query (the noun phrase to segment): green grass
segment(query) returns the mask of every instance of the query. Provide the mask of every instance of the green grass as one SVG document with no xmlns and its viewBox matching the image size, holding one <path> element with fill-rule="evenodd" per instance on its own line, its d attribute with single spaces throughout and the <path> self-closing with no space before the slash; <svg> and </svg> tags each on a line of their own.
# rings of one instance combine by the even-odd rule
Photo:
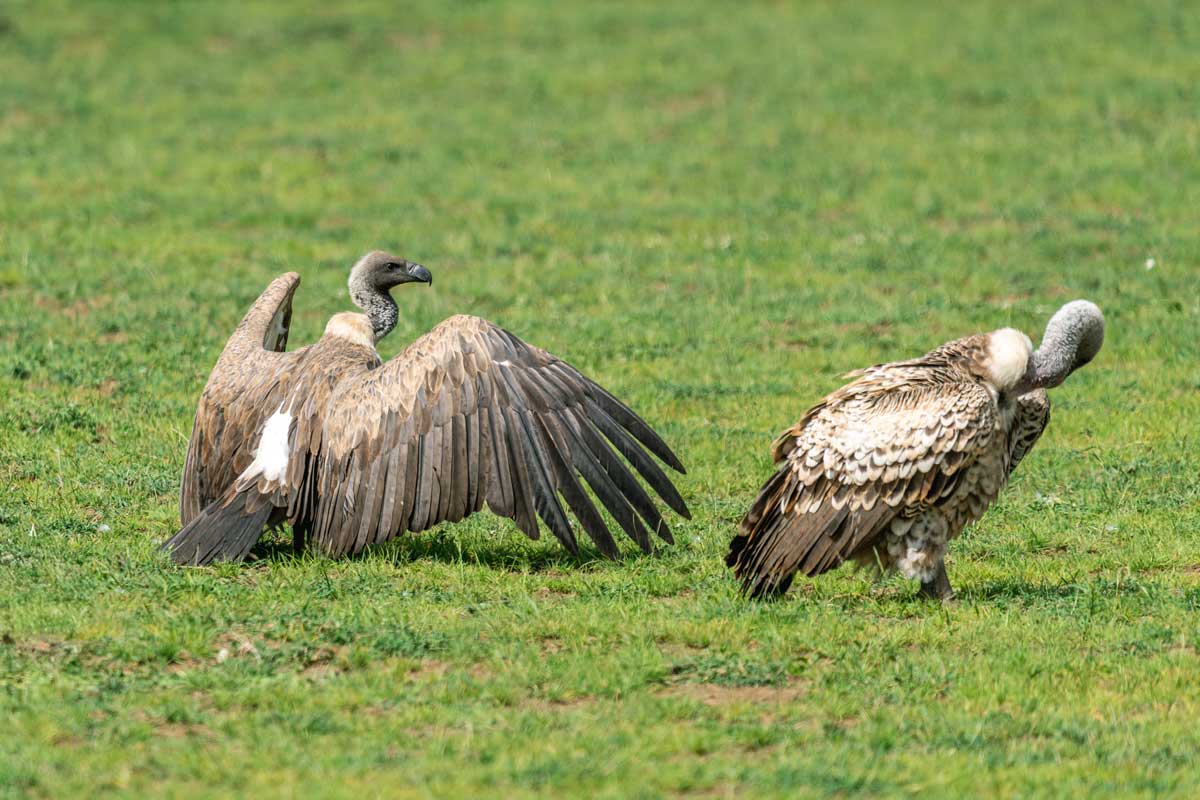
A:
<svg viewBox="0 0 1200 800">
<path fill-rule="evenodd" d="M 1200 17 L 1188 3 L 861 4 L 513 3 L 295 5 L 9 2 L 0 8 L 0 795 L 602 796 L 1076 795 L 1196 795 L 1200 790 L 1200 483 Z M 691 469 L 679 484 L 696 517 L 658 557 L 577 561 L 490 515 L 402 540 L 342 563 L 280 551 L 248 566 L 174 569 L 154 547 L 175 530 L 177 485 L 196 396 L 226 337 L 262 286 L 286 268 L 303 272 L 292 343 L 315 339 L 329 314 L 346 308 L 346 268 L 364 249 L 392 248 L 431 267 L 435 288 L 401 290 L 402 324 L 381 349 L 385 358 L 451 312 L 477 313 L 568 359 L 629 402 L 666 435 Z M 913 584 L 840 572 L 799 585 L 783 603 L 744 603 L 720 560 L 737 519 L 769 472 L 769 441 L 852 368 L 913 355 L 963 334 L 1015 324 L 1035 337 L 1055 307 L 1078 296 L 1101 304 L 1110 326 L 1102 356 L 1055 392 L 1052 425 L 996 507 L 950 551 L 950 573 L 961 599 L 947 608 L 918 600 Z"/>
</svg>

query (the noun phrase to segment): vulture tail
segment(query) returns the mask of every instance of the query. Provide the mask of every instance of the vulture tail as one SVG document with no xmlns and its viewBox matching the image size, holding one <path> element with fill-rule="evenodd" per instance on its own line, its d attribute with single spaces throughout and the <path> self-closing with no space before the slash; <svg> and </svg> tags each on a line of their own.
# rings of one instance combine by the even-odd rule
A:
<svg viewBox="0 0 1200 800">
<path fill-rule="evenodd" d="M 742 592 L 754 598 L 782 595 L 790 587 L 795 566 L 790 564 L 784 575 L 779 574 L 781 550 L 786 550 L 790 538 L 788 534 L 794 520 L 791 514 L 784 514 L 781 508 L 782 492 L 786 489 L 788 470 L 782 467 L 776 471 L 763 487 L 740 525 L 739 532 L 732 540 L 725 561 L 742 583 Z"/>
<path fill-rule="evenodd" d="M 756 599 L 782 595 L 790 587 L 796 572 L 812 577 L 840 565 L 862 540 L 861 533 L 876 531 L 881 519 L 890 515 L 890 510 L 881 501 L 872 513 L 852 512 L 848 503 L 837 509 L 828 499 L 812 512 L 802 512 L 795 507 L 799 494 L 807 490 L 794 480 L 791 470 L 783 464 L 764 486 L 740 526 L 739 533 L 731 542 L 726 562 L 741 581 L 743 593 Z"/>
<path fill-rule="evenodd" d="M 241 492 L 231 487 L 221 498 L 207 506 L 188 524 L 161 546 L 168 551 L 177 564 L 201 566 L 220 561 L 240 561 L 247 555 L 260 537 L 275 507 L 251 486 Z"/>
</svg>

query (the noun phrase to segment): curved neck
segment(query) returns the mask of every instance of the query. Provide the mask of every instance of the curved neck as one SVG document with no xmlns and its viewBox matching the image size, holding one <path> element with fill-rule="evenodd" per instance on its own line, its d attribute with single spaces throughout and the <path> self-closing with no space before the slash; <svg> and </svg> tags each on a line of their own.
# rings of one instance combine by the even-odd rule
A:
<svg viewBox="0 0 1200 800">
<path fill-rule="evenodd" d="M 1040 346 L 1030 360 L 1030 378 L 1033 388 L 1049 388 L 1058 386 L 1075 370 L 1089 362 L 1099 352 L 1104 336 L 1104 323 L 1102 314 L 1094 305 L 1085 301 L 1075 301 L 1066 305 L 1055 314 L 1048 323 Z"/>
<path fill-rule="evenodd" d="M 1060 385 L 1072 370 L 1076 350 L 1079 343 L 1066 340 L 1052 340 L 1046 339 L 1031 358 L 1032 376 L 1032 388 L 1051 388 Z"/>
<path fill-rule="evenodd" d="M 391 332 L 398 322 L 398 306 L 388 292 L 380 290 L 361 281 L 352 281 L 350 287 L 350 296 L 355 305 L 365 312 L 371 323 L 376 341 L 380 340 Z"/>
</svg>

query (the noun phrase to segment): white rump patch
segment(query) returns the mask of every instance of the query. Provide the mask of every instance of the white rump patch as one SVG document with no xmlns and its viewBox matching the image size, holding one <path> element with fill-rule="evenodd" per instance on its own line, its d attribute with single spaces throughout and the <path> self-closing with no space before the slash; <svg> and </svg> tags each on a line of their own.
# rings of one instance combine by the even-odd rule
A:
<svg viewBox="0 0 1200 800">
<path fill-rule="evenodd" d="M 990 373 L 991 381 L 999 390 L 1008 390 L 1017 384 L 1025 373 L 1032 350 L 1032 343 L 1028 336 L 1013 328 L 1006 328 L 992 332 L 989 336 L 989 353 L 987 367 Z"/>
<path fill-rule="evenodd" d="M 240 477 L 247 481 L 255 479 L 260 476 L 271 482 L 283 481 L 290 455 L 289 432 L 293 416 L 281 406 L 279 410 L 269 418 L 264 426 L 253 461 Z"/>
</svg>

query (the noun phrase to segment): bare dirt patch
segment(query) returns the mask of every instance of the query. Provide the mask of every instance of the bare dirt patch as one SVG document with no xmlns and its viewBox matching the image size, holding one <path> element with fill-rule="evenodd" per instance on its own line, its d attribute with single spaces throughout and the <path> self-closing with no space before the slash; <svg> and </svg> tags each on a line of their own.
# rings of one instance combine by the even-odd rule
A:
<svg viewBox="0 0 1200 800">
<path fill-rule="evenodd" d="M 565 589 L 543 586 L 538 589 L 534 594 L 540 599 L 562 599 L 575 597 L 576 593 Z"/>
<path fill-rule="evenodd" d="M 79 644 L 54 637 L 37 637 L 29 639 L 17 640 L 10 633 L 0 634 L 0 646 L 12 647 L 19 652 L 35 657 L 46 658 L 52 658 L 79 653 Z"/>
<path fill-rule="evenodd" d="M 202 661 L 193 657 L 186 651 L 180 651 L 166 667 L 165 672 L 169 674 L 178 675 L 185 674 L 197 668 L 204 666 Z"/>
<path fill-rule="evenodd" d="M 682 657 L 694 657 L 704 654 L 707 650 L 704 646 L 669 640 L 661 638 L 656 641 L 659 651 L 666 657 L 674 659 Z"/>
<path fill-rule="evenodd" d="M 1164 576 L 1177 575 L 1182 577 L 1186 580 L 1200 580 L 1200 564 L 1182 565 L 1168 565 L 1149 567 L 1133 570 L 1134 574 L 1138 576 Z M 1088 573 L 1095 575 L 1105 574 L 1107 570 L 1097 569 Z"/>
<path fill-rule="evenodd" d="M 418 36 L 413 36 L 400 33 L 394 33 L 387 38 L 394 47 L 400 50 L 431 50 L 442 46 L 442 33 L 434 31 Z"/>
<path fill-rule="evenodd" d="M 327 662 L 319 662 L 310 664 L 301 670 L 299 674 L 303 677 L 312 680 L 317 681 L 340 674 L 342 670 L 335 664 Z"/>
<path fill-rule="evenodd" d="M 672 791 L 669 796 L 675 798 L 735 798 L 739 796 L 738 788 L 736 784 L 723 783 L 712 786 Z"/>
<path fill-rule="evenodd" d="M 665 110 L 674 120 L 690 116 L 699 112 L 707 111 L 713 108 L 723 106 L 726 101 L 726 94 L 723 88 L 719 87 L 710 87 L 700 92 L 674 96 L 668 99 L 665 104 Z"/>
<path fill-rule="evenodd" d="M 41 309 L 59 314 L 71 320 L 76 321 L 106 307 L 111 304 L 112 298 L 107 295 L 96 295 L 79 298 L 68 304 L 48 295 L 39 295 L 34 298 L 34 305 Z"/>
<path fill-rule="evenodd" d="M 425 659 L 418 663 L 416 667 L 409 672 L 407 678 L 414 681 L 430 680 L 442 678 L 450 669 L 452 665 L 447 662 L 434 659 Z"/>
<path fill-rule="evenodd" d="M 232 41 L 226 37 L 213 36 L 207 39 L 204 43 L 204 50 L 211 55 L 219 55 L 229 51 L 233 45 Z"/>
<path fill-rule="evenodd" d="M 262 660 L 259 651 L 259 647 L 250 637 L 234 632 L 226 632 L 217 637 L 214 647 L 214 660 L 218 663 L 223 663 L 233 657 L 248 657 L 258 660 Z"/>
<path fill-rule="evenodd" d="M 409 668 L 405 678 L 412 682 L 427 682 L 444 680 L 449 673 L 465 673 L 473 680 L 481 682 L 489 680 L 493 673 L 485 664 L 478 662 L 465 665 L 436 659 L 422 659 Z"/>
<path fill-rule="evenodd" d="M 709 707 L 721 707 L 735 705 L 775 705 L 794 702 L 807 694 L 808 688 L 807 681 L 793 681 L 779 686 L 762 685 L 750 686 L 729 686 L 707 683 L 694 683 L 678 684 L 664 688 L 657 693 L 658 697 L 677 698 L 700 702 Z"/>
<path fill-rule="evenodd" d="M 554 713 L 573 710 L 589 706 L 596 702 L 596 698 L 588 695 L 565 695 L 551 699 L 529 697 L 519 703 L 520 707 L 527 710 Z"/>
<path fill-rule="evenodd" d="M 27 127 L 35 122 L 33 115 L 21 109 L 12 109 L 0 118 L 0 128 L 16 128 Z"/>
<path fill-rule="evenodd" d="M 200 724 L 166 722 L 154 726 L 155 734 L 167 739 L 181 739 L 193 737 L 212 739 L 216 737 L 207 726 Z"/>
<path fill-rule="evenodd" d="M 334 646 L 330 647 L 321 647 L 308 657 L 306 666 L 300 670 L 300 675 L 309 679 L 318 680 L 339 674 L 344 671 L 342 667 L 344 655 L 346 651 L 345 646 Z"/>
</svg>

